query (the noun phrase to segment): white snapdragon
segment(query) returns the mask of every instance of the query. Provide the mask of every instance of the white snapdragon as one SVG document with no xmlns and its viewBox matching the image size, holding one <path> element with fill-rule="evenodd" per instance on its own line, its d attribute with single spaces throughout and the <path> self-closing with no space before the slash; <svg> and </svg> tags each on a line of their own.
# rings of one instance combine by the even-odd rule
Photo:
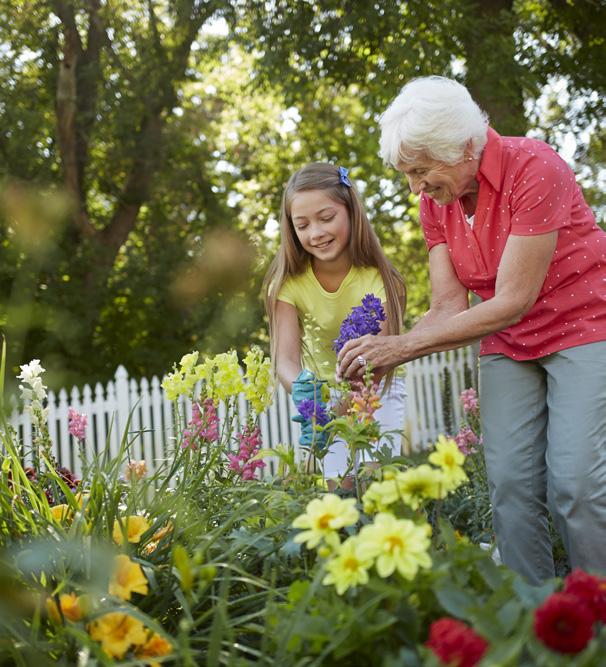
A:
<svg viewBox="0 0 606 667">
<path fill-rule="evenodd" d="M 39 359 L 34 359 L 29 364 L 21 365 L 21 373 L 16 377 L 24 383 L 19 385 L 22 399 L 30 405 L 26 405 L 25 410 L 30 414 L 32 423 L 35 427 L 40 428 L 46 420 L 48 413 L 48 408 L 43 408 L 43 401 L 47 398 L 46 386 L 43 384 L 40 376 L 45 370 L 41 365 Z"/>
</svg>

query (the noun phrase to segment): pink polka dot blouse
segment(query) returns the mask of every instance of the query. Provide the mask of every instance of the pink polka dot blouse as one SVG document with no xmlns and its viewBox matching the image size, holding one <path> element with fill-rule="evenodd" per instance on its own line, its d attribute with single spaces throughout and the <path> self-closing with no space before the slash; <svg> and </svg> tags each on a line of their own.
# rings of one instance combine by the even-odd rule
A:
<svg viewBox="0 0 606 667">
<path fill-rule="evenodd" d="M 537 358 L 569 347 L 606 340 L 606 233 L 598 227 L 571 169 L 552 148 L 542 141 L 521 137 L 502 137 L 489 127 L 488 138 L 477 176 L 480 185 L 473 227 L 467 222 L 460 202 L 440 206 L 423 193 L 420 205 L 421 222 L 428 248 L 441 243 L 447 244 L 453 266 L 461 283 L 484 300 L 494 297 L 497 270 L 509 234 L 528 236 L 559 230 L 556 250 L 536 303 L 519 323 L 481 340 L 480 354 L 501 353 L 519 361 Z"/>
</svg>

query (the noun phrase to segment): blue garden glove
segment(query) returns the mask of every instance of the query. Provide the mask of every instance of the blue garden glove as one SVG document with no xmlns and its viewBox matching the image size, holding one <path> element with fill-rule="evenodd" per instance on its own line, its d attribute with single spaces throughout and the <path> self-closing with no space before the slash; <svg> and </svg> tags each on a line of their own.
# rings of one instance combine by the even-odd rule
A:
<svg viewBox="0 0 606 667">
<path fill-rule="evenodd" d="M 325 412 L 326 408 L 326 404 L 322 398 L 322 389 L 323 381 L 318 380 L 313 372 L 303 368 L 293 383 L 292 388 L 292 395 L 293 401 L 298 408 L 304 402 L 311 402 L 311 407 L 317 416 L 319 412 Z M 315 430 L 312 421 L 310 417 L 299 414 L 292 417 L 292 420 L 301 424 L 301 433 L 299 441 L 300 446 L 307 448 L 311 448 L 314 443 L 318 449 L 323 449 L 326 444 L 327 436 L 326 432 Z M 305 404 L 309 407 L 309 403 Z"/>
</svg>

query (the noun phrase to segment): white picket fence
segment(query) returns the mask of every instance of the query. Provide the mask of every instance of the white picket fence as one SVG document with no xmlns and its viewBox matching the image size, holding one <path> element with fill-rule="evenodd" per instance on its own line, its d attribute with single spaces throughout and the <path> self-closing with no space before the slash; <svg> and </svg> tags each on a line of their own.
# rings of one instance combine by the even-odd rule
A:
<svg viewBox="0 0 606 667">
<path fill-rule="evenodd" d="M 108 449 L 111 456 L 117 453 L 127 424 L 130 459 L 146 459 L 148 468 L 152 469 L 171 452 L 178 432 L 177 411 L 181 416 L 181 421 L 191 419 L 191 404 L 181 401 L 176 412 L 174 404 L 167 399 L 156 376 L 138 381 L 129 378 L 125 367 L 119 366 L 115 374 L 115 379 L 104 386 L 98 383 L 93 388 L 86 384 L 81 391 L 75 386 L 68 392 L 64 389 L 48 395 L 48 421 L 50 437 L 54 447 L 53 453 L 57 461 L 77 473 L 81 472 L 80 452 L 78 444 L 68 432 L 68 411 L 70 407 L 88 416 L 87 437 L 84 444 L 84 455 L 87 459 Z M 462 416 L 458 397 L 465 384 L 465 365 L 473 372 L 475 360 L 471 347 L 454 351 L 439 353 L 408 363 L 406 369 L 407 396 L 405 434 L 409 450 L 423 448 L 445 430 L 443 397 L 444 373 L 450 376 L 453 426 L 457 427 Z M 299 425 L 290 419 L 297 411 L 283 387 L 278 388 L 273 405 L 259 417 L 264 446 L 273 448 L 279 443 L 289 443 L 296 447 L 299 436 Z M 15 410 L 10 420 L 22 443 L 27 463 L 33 435 L 29 414 Z M 249 407 L 241 394 L 237 406 L 237 420 L 241 425 L 245 422 Z M 225 405 L 220 405 L 219 418 L 225 417 Z"/>
</svg>

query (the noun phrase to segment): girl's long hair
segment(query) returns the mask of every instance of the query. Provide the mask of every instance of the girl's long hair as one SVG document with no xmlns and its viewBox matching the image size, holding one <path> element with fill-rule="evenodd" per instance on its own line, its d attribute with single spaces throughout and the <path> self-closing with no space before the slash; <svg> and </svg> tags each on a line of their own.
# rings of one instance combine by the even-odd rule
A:
<svg viewBox="0 0 606 667">
<path fill-rule="evenodd" d="M 323 163 L 312 163 L 301 168 L 291 176 L 283 193 L 280 218 L 280 244 L 278 252 L 268 269 L 263 282 L 263 294 L 269 322 L 271 357 L 275 361 L 277 348 L 275 312 L 278 294 L 287 278 L 303 273 L 309 264 L 310 256 L 302 247 L 296 235 L 291 215 L 292 202 L 296 194 L 302 191 L 323 190 L 334 200 L 345 205 L 349 213 L 350 225 L 349 250 L 353 265 L 359 267 L 377 267 L 382 278 L 386 295 L 386 320 L 384 329 L 386 334 L 400 334 L 406 301 L 406 292 L 403 279 L 387 258 L 368 219 L 360 196 L 354 185 L 350 187 L 340 183 L 338 167 Z M 393 371 L 387 374 L 385 387 L 389 386 L 393 375 Z"/>
</svg>

